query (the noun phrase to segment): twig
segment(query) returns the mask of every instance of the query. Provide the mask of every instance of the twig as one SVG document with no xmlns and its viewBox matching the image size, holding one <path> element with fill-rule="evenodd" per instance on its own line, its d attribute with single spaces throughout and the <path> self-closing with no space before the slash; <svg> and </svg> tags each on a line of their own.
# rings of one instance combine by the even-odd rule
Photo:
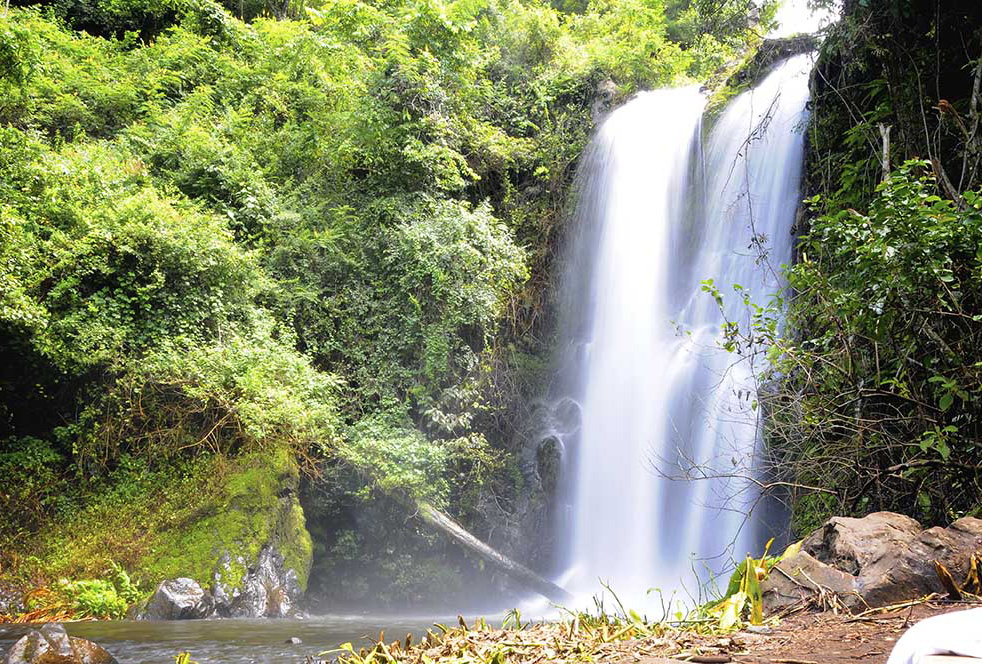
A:
<svg viewBox="0 0 982 664">
<path fill-rule="evenodd" d="M 887 612 L 907 608 L 926 603 L 937 597 L 936 593 L 931 594 L 915 600 L 887 606 L 871 608 L 856 615 L 845 621 L 848 622 L 855 622 L 866 616 L 879 612 Z"/>
</svg>

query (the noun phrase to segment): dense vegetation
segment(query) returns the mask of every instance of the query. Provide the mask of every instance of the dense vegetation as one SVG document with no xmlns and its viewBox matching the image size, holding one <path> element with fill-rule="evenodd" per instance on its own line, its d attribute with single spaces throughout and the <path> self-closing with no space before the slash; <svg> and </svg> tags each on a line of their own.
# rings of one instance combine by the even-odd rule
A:
<svg viewBox="0 0 982 664">
<path fill-rule="evenodd" d="M 40 586 L 62 576 L 119 579 L 121 568 L 145 588 L 181 567 L 172 561 L 196 550 L 193 522 L 232 502 L 260 459 L 286 459 L 282 478 L 306 472 L 305 506 L 326 595 L 404 603 L 456 584 L 453 565 L 410 563 L 412 554 L 434 544 L 409 526 L 393 499 L 408 495 L 442 505 L 481 532 L 493 529 L 492 517 L 480 507 L 491 502 L 507 517 L 511 498 L 523 490 L 513 436 L 529 396 L 535 393 L 547 340 L 549 270 L 574 164 L 592 127 L 599 85 L 610 80 L 620 96 L 642 87 L 706 78 L 757 38 L 747 12 L 771 9 L 736 0 L 596 0 L 550 5 L 534 0 L 328 0 L 323 3 L 190 0 L 58 0 L 38 6 L 13 6 L 0 20 L 0 478 L 0 575 Z M 357 561 L 343 588 L 332 575 Z M 255 493 L 276 500 L 276 487 Z M 129 577 L 117 593 L 132 595 Z"/>
<path fill-rule="evenodd" d="M 740 340 L 768 351 L 773 367 L 763 377 L 762 401 L 772 476 L 789 501 L 796 531 L 803 534 L 832 514 L 861 515 L 881 509 L 907 513 L 929 525 L 944 524 L 966 514 L 978 515 L 982 503 L 980 427 L 982 423 L 982 188 L 980 118 L 982 106 L 982 4 L 972 1 L 881 0 L 845 3 L 842 20 L 826 38 L 812 81 L 813 94 L 806 187 L 809 198 L 795 264 L 788 269 L 789 291 L 771 307 L 757 310 L 751 333 Z M 781 311 L 787 314 L 786 333 L 776 324 Z"/>
</svg>

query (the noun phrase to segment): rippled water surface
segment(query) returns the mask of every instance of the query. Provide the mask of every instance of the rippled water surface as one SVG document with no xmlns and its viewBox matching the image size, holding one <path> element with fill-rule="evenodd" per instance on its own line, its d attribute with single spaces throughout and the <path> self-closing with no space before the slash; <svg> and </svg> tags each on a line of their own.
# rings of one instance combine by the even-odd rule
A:
<svg viewBox="0 0 982 664">
<path fill-rule="evenodd" d="M 118 659 L 121 664 L 172 664 L 177 653 L 188 651 L 199 664 L 298 663 L 345 642 L 353 642 L 356 647 L 367 644 L 384 629 L 386 641 L 404 639 L 409 632 L 417 639 L 434 623 L 456 624 L 456 618 L 438 617 L 320 616 L 302 620 L 234 619 L 230 620 L 160 621 L 110 621 L 65 623 L 69 635 L 88 639 L 101 645 Z M 4 656 L 11 645 L 33 626 L 0 625 L 0 659 Z M 299 637 L 303 642 L 300 646 L 284 643 L 291 637 Z"/>
</svg>

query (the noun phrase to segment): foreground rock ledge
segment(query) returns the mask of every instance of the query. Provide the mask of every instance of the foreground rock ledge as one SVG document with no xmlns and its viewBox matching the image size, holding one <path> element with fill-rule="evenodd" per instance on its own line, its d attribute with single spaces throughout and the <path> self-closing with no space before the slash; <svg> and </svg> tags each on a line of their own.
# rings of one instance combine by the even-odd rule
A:
<svg viewBox="0 0 982 664">
<path fill-rule="evenodd" d="M 118 664 L 117 660 L 108 652 L 100 646 L 88 640 L 69 636 L 60 624 L 46 624 L 38 630 L 33 630 L 17 641 L 7 653 L 4 664 Z"/>
<path fill-rule="evenodd" d="M 970 517 L 959 519 L 946 528 L 935 527 L 924 530 L 915 519 L 889 512 L 877 512 L 862 518 L 834 517 L 803 540 L 800 551 L 779 562 L 761 584 L 765 612 L 772 613 L 805 601 L 836 602 L 851 610 L 882 607 L 944 590 L 935 570 L 935 562 L 941 563 L 957 579 L 964 579 L 968 572 L 971 556 L 982 551 L 982 520 Z"/>
</svg>

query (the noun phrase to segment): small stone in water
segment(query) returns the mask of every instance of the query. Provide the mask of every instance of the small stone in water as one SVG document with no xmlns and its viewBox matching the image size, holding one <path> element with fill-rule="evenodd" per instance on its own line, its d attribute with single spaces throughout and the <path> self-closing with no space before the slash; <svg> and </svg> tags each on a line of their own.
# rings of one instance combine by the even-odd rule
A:
<svg viewBox="0 0 982 664">
<path fill-rule="evenodd" d="M 303 643 L 301 639 L 297 637 L 293 636 L 288 638 L 285 642 L 286 644 L 299 645 Z"/>
</svg>

